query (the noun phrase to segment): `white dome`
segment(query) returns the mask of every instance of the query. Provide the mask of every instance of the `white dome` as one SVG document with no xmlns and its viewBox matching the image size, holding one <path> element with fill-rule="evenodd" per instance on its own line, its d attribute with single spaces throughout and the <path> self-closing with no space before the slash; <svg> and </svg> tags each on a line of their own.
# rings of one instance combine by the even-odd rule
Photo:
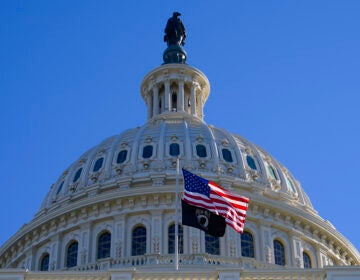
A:
<svg viewBox="0 0 360 280">
<path fill-rule="evenodd" d="M 331 225 L 317 214 L 299 183 L 283 165 L 259 147 L 240 136 L 206 124 L 203 120 L 203 107 L 211 89 L 206 76 L 198 70 L 185 64 L 166 64 L 151 71 L 144 79 L 141 85 L 141 94 L 148 108 L 148 120 L 143 126 L 127 130 L 120 134 L 109 138 L 85 153 L 75 162 L 69 166 L 52 186 L 34 219 L 22 228 L 6 243 L 0 248 L 0 268 L 13 268 L 28 267 L 32 270 L 41 270 L 46 259 L 46 270 L 78 269 L 83 270 L 106 269 L 142 265 L 152 266 L 156 265 L 171 266 L 174 260 L 170 248 L 170 228 L 174 223 L 176 188 L 176 158 L 180 158 L 180 166 L 217 183 L 234 192 L 251 198 L 244 230 L 252 241 L 252 254 L 243 254 L 241 237 L 228 227 L 224 237 L 216 241 L 219 247 L 217 253 L 207 251 L 206 235 L 198 229 L 183 227 L 183 251 L 180 257 L 182 264 L 194 268 L 205 263 L 237 268 L 271 268 L 277 265 L 276 244 L 283 246 L 283 265 L 290 267 L 305 267 L 304 253 L 311 267 L 318 268 L 328 265 L 360 265 L 360 257 L 356 248 Z M 134 251 L 133 233 L 139 226 L 143 231 L 142 240 L 143 252 L 139 255 Z M 105 232 L 108 249 L 106 256 L 99 255 L 100 238 Z M 69 265 L 68 260 L 70 248 L 76 250 Z"/>
<path fill-rule="evenodd" d="M 142 179 L 147 181 L 150 176 L 156 178 L 160 175 L 164 177 L 161 181 L 173 180 L 176 172 L 176 156 L 170 155 L 170 144 L 177 144 L 180 149 L 180 165 L 212 180 L 220 182 L 224 179 L 224 184 L 229 188 L 239 187 L 240 191 L 252 192 L 256 191 L 270 198 L 281 198 L 285 203 L 313 213 L 313 209 L 310 201 L 298 182 L 293 177 L 287 169 L 265 151 L 240 136 L 228 132 L 222 129 L 207 125 L 200 119 L 185 113 L 170 113 L 160 115 L 152 119 L 141 127 L 127 130 L 120 134 L 109 138 L 85 153 L 64 172 L 50 190 L 43 203 L 40 210 L 58 208 L 62 201 L 67 201 L 73 197 L 87 198 L 95 187 L 100 189 L 110 185 L 117 185 L 119 180 L 131 188 L 133 184 Z M 198 145 L 206 147 L 206 157 L 198 157 L 196 149 Z M 147 158 L 143 158 L 143 151 L 145 146 L 151 146 L 153 150 L 152 155 Z M 123 159 L 119 159 L 121 153 L 126 155 Z M 153 185 L 159 184 L 154 179 Z"/>
</svg>

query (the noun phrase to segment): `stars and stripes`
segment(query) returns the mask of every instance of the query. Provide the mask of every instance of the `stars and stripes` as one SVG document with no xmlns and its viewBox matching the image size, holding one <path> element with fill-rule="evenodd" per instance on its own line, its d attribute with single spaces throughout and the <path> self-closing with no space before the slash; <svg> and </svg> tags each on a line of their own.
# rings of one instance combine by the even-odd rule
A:
<svg viewBox="0 0 360 280">
<path fill-rule="evenodd" d="M 183 200 L 188 203 L 188 204 L 206 209 L 215 214 L 224 217 L 227 224 L 239 233 L 243 232 L 247 209 L 248 207 L 249 199 L 243 196 L 231 192 L 212 182 L 198 176 L 182 168 L 184 181 L 184 191 Z"/>
</svg>

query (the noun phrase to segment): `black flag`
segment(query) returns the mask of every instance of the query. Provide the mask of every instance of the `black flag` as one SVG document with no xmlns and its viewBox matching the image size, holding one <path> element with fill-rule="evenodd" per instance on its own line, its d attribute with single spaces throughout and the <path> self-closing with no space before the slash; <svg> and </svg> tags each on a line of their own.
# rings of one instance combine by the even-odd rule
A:
<svg viewBox="0 0 360 280">
<path fill-rule="evenodd" d="M 215 237 L 222 237 L 225 233 L 226 225 L 225 218 L 221 216 L 215 214 L 203 208 L 198 207 L 191 205 L 187 203 L 182 200 L 182 224 L 185 225 L 197 228 L 204 231 L 209 234 Z"/>
</svg>

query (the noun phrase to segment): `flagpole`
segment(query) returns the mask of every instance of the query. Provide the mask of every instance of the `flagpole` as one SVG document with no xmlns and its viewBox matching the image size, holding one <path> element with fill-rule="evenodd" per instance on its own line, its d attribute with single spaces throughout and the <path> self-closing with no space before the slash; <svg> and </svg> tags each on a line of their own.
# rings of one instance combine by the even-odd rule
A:
<svg viewBox="0 0 360 280">
<path fill-rule="evenodd" d="M 175 270 L 178 270 L 179 268 L 179 257 L 178 253 L 179 243 L 178 241 L 179 237 L 178 229 L 179 225 L 178 218 L 178 205 L 179 183 L 179 158 L 178 156 L 176 164 L 177 168 L 176 181 L 176 190 L 175 209 Z"/>
</svg>

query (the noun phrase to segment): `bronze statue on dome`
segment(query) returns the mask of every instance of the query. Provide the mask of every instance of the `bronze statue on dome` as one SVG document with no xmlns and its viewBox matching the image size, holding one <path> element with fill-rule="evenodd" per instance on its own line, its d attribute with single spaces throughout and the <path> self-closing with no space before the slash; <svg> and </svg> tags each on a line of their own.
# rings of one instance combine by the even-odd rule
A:
<svg viewBox="0 0 360 280">
<path fill-rule="evenodd" d="M 184 26 L 180 18 L 178 17 L 182 15 L 178 12 L 174 12 L 172 17 L 168 19 L 165 30 L 164 41 L 165 43 L 166 41 L 168 46 L 175 45 L 184 46 L 185 42 L 186 35 L 186 31 Z"/>
</svg>

